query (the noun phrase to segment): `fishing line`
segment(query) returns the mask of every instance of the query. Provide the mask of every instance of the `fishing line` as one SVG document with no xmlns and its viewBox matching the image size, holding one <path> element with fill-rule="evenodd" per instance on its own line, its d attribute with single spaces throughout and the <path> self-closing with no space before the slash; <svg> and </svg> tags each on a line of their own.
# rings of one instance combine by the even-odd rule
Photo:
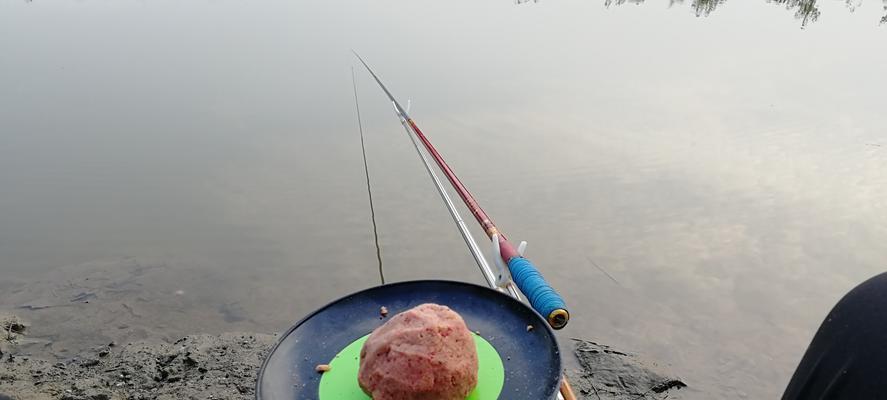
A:
<svg viewBox="0 0 887 400">
<path fill-rule="evenodd" d="M 368 169 L 367 157 L 366 155 L 364 134 L 360 112 L 354 69 L 352 66 L 351 71 L 352 79 L 357 115 L 357 119 L 359 128 L 362 154 L 365 171 L 367 189 L 373 229 L 374 238 L 378 263 L 378 270 L 380 278 L 382 284 L 386 284 L 383 269 L 383 265 L 374 208 L 370 177 Z"/>
<path fill-rule="evenodd" d="M 621 283 L 620 283 L 609 273 L 603 268 L 594 261 L 591 257 L 586 255 L 586 259 L 601 272 L 605 275 L 611 280 L 618 285 L 618 286 L 623 287 Z"/>
</svg>

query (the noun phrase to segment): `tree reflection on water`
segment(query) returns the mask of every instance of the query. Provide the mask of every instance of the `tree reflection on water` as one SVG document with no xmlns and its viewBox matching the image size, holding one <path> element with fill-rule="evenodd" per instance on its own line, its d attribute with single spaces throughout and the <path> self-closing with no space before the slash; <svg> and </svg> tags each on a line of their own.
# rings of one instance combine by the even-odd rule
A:
<svg viewBox="0 0 887 400">
<path fill-rule="evenodd" d="M 818 0 L 765 0 L 766 2 L 783 6 L 788 10 L 794 10 L 796 18 L 801 21 L 802 28 L 815 21 L 819 18 L 821 13 L 818 4 Z M 727 0 L 692 0 L 691 6 L 694 10 L 697 16 L 707 16 L 716 10 L 720 5 L 724 4 Z M 628 3 L 635 4 L 642 4 L 646 0 L 603 0 L 606 7 Z M 847 7 L 851 12 L 861 5 L 862 0 L 844 0 Z M 677 3 L 684 3 L 686 0 L 670 0 L 669 7 Z M 887 23 L 887 14 L 879 20 L 881 24 Z M 887 13 L 887 0 L 882 0 L 884 4 L 884 9 Z M 531 0 L 516 0 L 520 3 L 527 2 Z"/>
</svg>

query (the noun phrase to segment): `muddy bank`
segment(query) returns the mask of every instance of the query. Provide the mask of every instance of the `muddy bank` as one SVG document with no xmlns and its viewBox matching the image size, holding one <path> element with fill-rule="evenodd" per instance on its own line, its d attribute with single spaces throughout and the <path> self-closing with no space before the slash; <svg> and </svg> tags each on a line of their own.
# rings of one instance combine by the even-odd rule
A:
<svg viewBox="0 0 887 400">
<path fill-rule="evenodd" d="M 139 399 L 253 399 L 256 374 L 267 352 L 275 341 L 275 335 L 254 333 L 188 334 L 194 332 L 258 331 L 275 332 L 310 311 L 310 305 L 285 302 L 278 307 L 261 307 L 268 302 L 257 297 L 289 298 L 287 294 L 271 291 L 218 294 L 220 286 L 236 291 L 239 286 L 215 281 L 213 268 L 185 273 L 186 268 L 173 261 L 124 258 L 74 265 L 54 270 L 50 276 L 25 282 L 0 281 L 0 400 L 62 399 L 66 400 Z M 574 358 L 565 350 L 567 365 L 576 366 L 566 371 L 580 398 L 596 400 L 623 399 L 674 399 L 691 394 L 673 382 L 680 382 L 635 356 L 587 341 L 569 341 L 564 346 L 574 346 Z M 232 303 L 227 297 L 244 299 Z"/>
<path fill-rule="evenodd" d="M 110 343 L 106 346 L 89 351 L 66 361 L 33 358 L 12 352 L 5 355 L 0 363 L 0 399 L 33 400 L 59 399 L 63 400 L 220 399 L 253 399 L 257 371 L 266 353 L 275 340 L 274 335 L 228 333 L 220 335 L 194 335 L 185 337 L 173 343 L 140 342 L 121 345 Z"/>
<path fill-rule="evenodd" d="M 26 340 L 27 323 L 13 316 L 2 317 L 4 332 L 4 349 L 0 359 L 0 400 L 94 400 L 253 399 L 256 375 L 262 361 L 276 339 L 274 335 L 247 333 L 227 333 L 220 335 L 190 335 L 170 343 L 146 341 L 122 344 L 111 343 L 88 350 L 68 359 L 36 358 L 21 352 L 17 344 Z M 678 398 L 676 391 L 686 386 L 680 381 L 653 370 L 633 356 L 589 341 L 575 341 L 575 353 L 582 368 L 567 372 L 581 399 L 651 399 Z"/>
</svg>

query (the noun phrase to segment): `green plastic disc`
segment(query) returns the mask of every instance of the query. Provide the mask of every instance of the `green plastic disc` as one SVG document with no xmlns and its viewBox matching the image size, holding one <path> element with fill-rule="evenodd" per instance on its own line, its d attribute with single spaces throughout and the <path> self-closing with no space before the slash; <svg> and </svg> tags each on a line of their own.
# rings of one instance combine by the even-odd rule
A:
<svg viewBox="0 0 887 400">
<path fill-rule="evenodd" d="M 358 383 L 359 359 L 361 349 L 369 334 L 354 341 L 338 353 L 330 363 L 331 370 L 323 374 L 320 381 L 319 390 L 319 400 L 370 400 L 371 398 L 364 393 Z M 502 360 L 498 353 L 492 345 L 480 336 L 473 334 L 478 354 L 478 383 L 474 391 L 465 400 L 483 400 L 498 399 L 504 384 L 504 368 Z"/>
</svg>

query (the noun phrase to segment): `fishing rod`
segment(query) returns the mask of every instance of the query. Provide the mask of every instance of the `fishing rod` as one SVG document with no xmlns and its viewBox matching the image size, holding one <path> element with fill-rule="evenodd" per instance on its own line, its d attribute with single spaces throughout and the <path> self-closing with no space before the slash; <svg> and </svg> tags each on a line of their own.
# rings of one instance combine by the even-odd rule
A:
<svg viewBox="0 0 887 400">
<path fill-rule="evenodd" d="M 520 293 L 513 285 L 505 285 L 505 288 L 497 284 L 497 277 L 490 267 L 479 246 L 473 236 L 470 232 L 461 216 L 430 163 L 428 159 L 421 149 L 417 137 L 412 132 L 405 116 L 397 111 L 395 106 L 395 111 L 408 136 L 411 140 L 427 171 L 432 179 L 450 214 L 459 229 L 462 236 L 469 248 L 483 275 L 489 286 L 501 292 L 505 292 L 518 301 L 522 301 Z M 558 394 L 558 400 L 577 400 L 568 381 L 564 378 L 562 385 L 561 390 Z"/>
<path fill-rule="evenodd" d="M 417 125 L 360 55 L 353 52 L 373 77 L 392 103 L 399 118 L 413 140 L 414 135 L 420 141 L 449 181 L 491 240 L 498 254 L 494 255 L 494 260 L 498 263 L 504 260 L 511 275 L 511 279 L 526 296 L 533 308 L 543 316 L 554 329 L 561 329 L 568 323 L 570 315 L 562 298 L 544 279 L 536 267 L 522 255 L 522 251 L 514 247 L 497 227 L 444 160 L 440 154 Z M 504 268 L 500 268 L 500 277 L 497 281 L 499 287 L 504 285 Z M 445 190 L 439 190 L 443 196 Z"/>
<path fill-rule="evenodd" d="M 512 297 L 520 301 L 521 297 L 519 293 L 513 286 L 509 285 L 504 288 L 496 284 L 497 276 L 489 265 L 480 247 L 469 230 L 465 222 L 456 208 L 453 202 L 427 157 L 422 151 L 418 140 L 412 132 L 405 116 L 395 107 L 395 112 L 422 161 L 436 188 L 458 228 L 471 253 L 489 286 L 501 292 L 506 292 Z"/>
<path fill-rule="evenodd" d="M 512 297 L 521 302 L 521 296 L 513 285 L 502 285 L 503 269 L 499 263 L 499 257 L 506 258 L 502 251 L 519 254 L 508 259 L 508 267 L 512 272 L 512 278 L 524 294 L 538 296 L 530 298 L 531 305 L 541 314 L 549 316 L 548 321 L 553 328 L 559 329 L 566 325 L 569 315 L 561 298 L 544 280 L 532 264 L 521 256 L 527 243 L 523 241 L 516 251 L 490 221 L 491 229 L 485 229 L 494 245 L 494 257 L 500 267 L 500 276 L 496 278 L 480 249 L 427 158 L 418 145 L 420 140 L 445 173 L 454 187 L 461 187 L 466 195 L 459 194 L 471 208 L 466 198 L 474 199 L 448 167 L 444 168 L 446 164 L 412 119 L 408 115 L 362 58 L 354 52 L 392 102 L 395 112 L 434 183 L 446 206 L 476 261 L 489 286 L 500 291 L 506 291 Z M 566 377 L 563 376 L 557 400 L 577 400 L 576 396 Z M 477 210 L 489 221 L 490 220 L 475 201 L 476 208 L 471 210 L 483 225 Z M 547 314 L 539 308 L 562 306 Z M 515 274 L 514 265 L 524 268 Z M 516 262 L 515 257 L 522 259 L 523 263 Z"/>
<path fill-rule="evenodd" d="M 420 144 L 412 133 L 403 115 L 397 112 L 395 107 L 395 112 L 411 141 L 448 210 L 478 266 L 489 286 L 501 292 L 506 292 L 514 298 L 521 301 L 520 293 L 512 286 L 503 288 L 496 285 L 497 277 L 488 263 L 483 253 L 454 204 L 427 158 L 420 148 Z M 352 81 L 355 97 L 355 103 L 361 136 L 361 140 L 368 192 L 375 239 L 380 276 L 384 285 L 385 282 L 382 267 L 381 254 L 375 220 L 372 193 L 369 182 L 369 174 L 366 159 L 363 131 L 357 94 L 356 78 L 352 67 Z"/>
</svg>

